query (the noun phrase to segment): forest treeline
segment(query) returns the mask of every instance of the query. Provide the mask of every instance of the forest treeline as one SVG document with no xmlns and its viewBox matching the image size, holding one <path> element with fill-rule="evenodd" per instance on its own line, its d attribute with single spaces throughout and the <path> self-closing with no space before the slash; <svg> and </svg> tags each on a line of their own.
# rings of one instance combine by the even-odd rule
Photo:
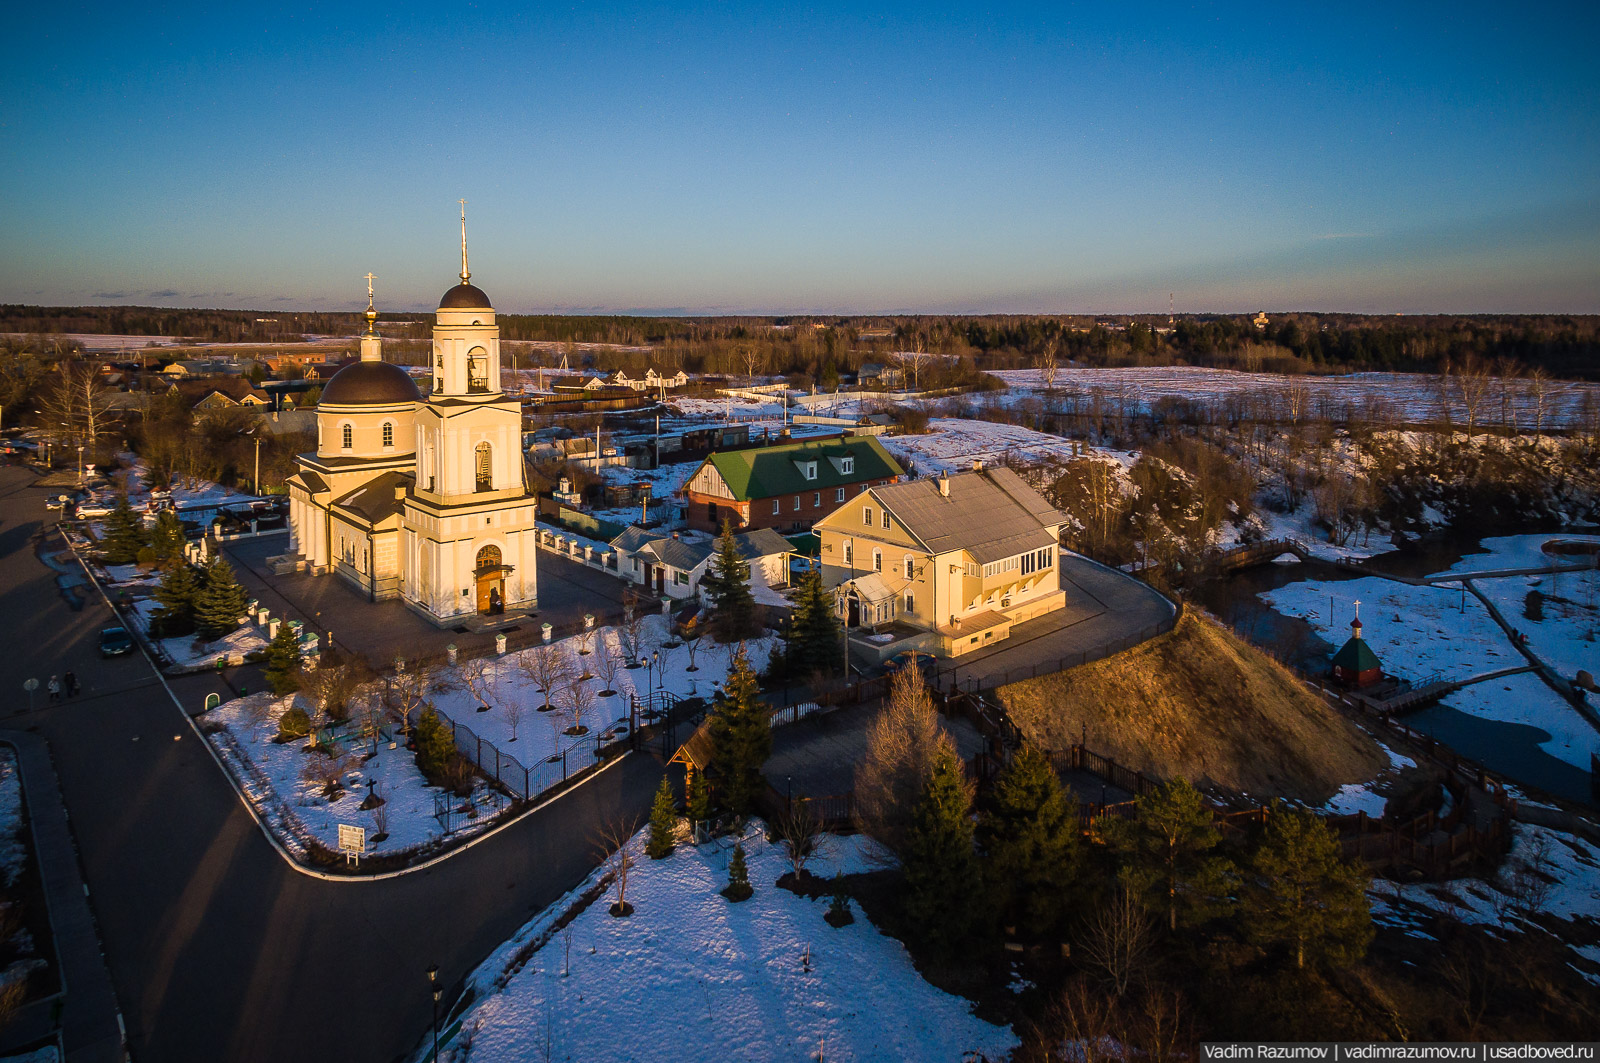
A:
<svg viewBox="0 0 1600 1063">
<path fill-rule="evenodd" d="M 1313 313 L 1270 314 L 1266 328 L 1258 328 L 1249 315 L 1188 315 L 1169 323 L 1165 315 L 1091 317 L 1076 315 L 761 317 L 656 317 L 499 314 L 503 339 L 659 347 L 685 368 L 719 370 L 721 351 L 758 348 L 767 372 L 820 374 L 823 365 L 849 371 L 890 351 L 909 350 L 971 358 L 980 369 L 1028 367 L 1047 357 L 1093 366 L 1193 364 L 1212 367 L 1304 373 L 1370 370 L 1437 372 L 1442 366 L 1474 362 L 1520 370 L 1539 368 L 1557 377 L 1600 379 L 1600 316 L 1488 315 L 1387 316 Z M 126 306 L 44 307 L 0 305 L 0 332 L 27 334 L 86 333 L 175 336 L 205 342 L 289 342 L 303 334 L 354 335 L 361 327 L 360 314 L 176 309 Z M 433 322 L 429 314 L 384 315 L 386 336 L 425 340 Z M 604 369 L 615 355 L 587 354 L 591 366 Z"/>
</svg>

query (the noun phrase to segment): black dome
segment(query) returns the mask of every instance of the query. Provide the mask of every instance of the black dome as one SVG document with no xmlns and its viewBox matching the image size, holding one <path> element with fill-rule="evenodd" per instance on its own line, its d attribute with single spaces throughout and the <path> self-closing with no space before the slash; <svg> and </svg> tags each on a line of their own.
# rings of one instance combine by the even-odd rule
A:
<svg viewBox="0 0 1600 1063">
<path fill-rule="evenodd" d="M 411 376 L 397 365 L 381 361 L 357 361 L 340 370 L 328 382 L 323 390 L 320 401 L 325 404 L 359 405 L 364 404 L 386 404 L 421 401 L 422 397 Z"/>
<path fill-rule="evenodd" d="M 460 283 L 447 291 L 440 300 L 439 309 L 492 309 L 492 305 L 484 292 L 476 286 L 466 283 Z"/>
</svg>

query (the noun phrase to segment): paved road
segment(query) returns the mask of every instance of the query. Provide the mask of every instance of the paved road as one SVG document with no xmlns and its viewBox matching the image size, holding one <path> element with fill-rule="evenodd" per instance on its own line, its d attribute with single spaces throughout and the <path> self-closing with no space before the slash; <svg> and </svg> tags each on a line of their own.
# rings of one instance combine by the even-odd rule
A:
<svg viewBox="0 0 1600 1063">
<path fill-rule="evenodd" d="M 28 471 L 0 467 L 0 647 L 0 716 L 5 727 L 36 731 L 50 743 L 135 1058 L 144 1061 L 389 1061 L 416 1044 L 428 1025 L 430 1003 L 423 971 L 433 961 L 451 986 L 522 922 L 580 880 L 595 864 L 590 824 L 622 810 L 644 810 L 662 769 L 648 757 L 634 755 L 566 797 L 435 868 L 387 882 L 328 883 L 297 874 L 270 847 L 141 657 L 100 661 L 94 635 L 111 617 L 96 597 L 74 612 L 33 552 L 47 515 Z M 74 668 L 86 691 L 73 701 L 29 711 L 21 682 L 68 667 Z M 198 704 L 217 679 L 201 676 L 176 681 L 184 704 Z"/>
</svg>

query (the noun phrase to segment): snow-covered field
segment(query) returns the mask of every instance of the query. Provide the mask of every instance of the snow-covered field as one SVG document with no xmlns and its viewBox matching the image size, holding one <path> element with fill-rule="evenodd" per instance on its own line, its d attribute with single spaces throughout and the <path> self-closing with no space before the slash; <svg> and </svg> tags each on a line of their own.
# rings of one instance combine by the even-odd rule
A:
<svg viewBox="0 0 1600 1063">
<path fill-rule="evenodd" d="M 156 643 L 173 666 L 181 670 L 191 671 L 214 667 L 219 660 L 226 659 L 234 663 L 241 663 L 247 654 L 265 649 L 269 641 L 264 631 L 255 623 L 247 623 L 218 640 L 207 642 L 195 636 L 176 637 L 160 640 Z M 134 602 L 129 610 L 133 622 L 143 632 L 148 632 L 151 618 L 161 607 L 153 597 Z M 154 589 L 141 579 L 132 585 L 145 590 Z"/>
<path fill-rule="evenodd" d="M 1170 397 L 1202 402 L 1217 402 L 1231 395 L 1245 394 L 1279 403 L 1290 387 L 1307 388 L 1311 416 L 1321 416 L 1325 411 L 1340 419 L 1349 410 L 1361 411 L 1370 402 L 1382 403 L 1407 421 L 1430 421 L 1440 417 L 1438 378 L 1429 375 L 1373 372 L 1333 376 L 1290 376 L 1219 369 L 1177 366 L 1171 367 L 1086 368 L 1070 367 L 1058 369 L 1054 390 L 1061 394 L 1085 394 L 1099 388 L 1111 402 L 1125 402 L 1132 411 L 1143 411 L 1162 399 Z M 1574 426 L 1583 423 L 1585 396 L 1600 402 L 1600 384 L 1557 381 L 1549 385 L 1545 398 L 1545 428 Z M 1534 427 L 1536 400 L 1527 381 L 1512 380 L 1509 399 L 1518 425 Z M 1012 388 L 1011 400 L 1045 390 L 1038 369 L 992 371 Z M 1499 390 L 1491 389 L 1486 420 L 1496 423 L 1501 409 Z M 1465 424 L 1467 415 L 1455 389 L 1450 403 L 1453 422 Z"/>
<path fill-rule="evenodd" d="M 919 475 L 935 474 L 941 471 L 954 472 L 969 469 L 975 459 L 991 465 L 1013 454 L 1022 461 L 1035 462 L 1050 458 L 1066 461 L 1088 450 L 1084 444 L 1016 425 L 984 421 L 942 417 L 930 419 L 928 434 L 919 435 L 884 436 L 880 440 L 896 457 L 913 462 Z"/>
<path fill-rule="evenodd" d="M 1514 824 L 1515 840 L 1505 868 L 1526 865 L 1551 880 L 1549 895 L 1540 907 L 1541 914 L 1561 920 L 1600 920 L 1600 850 L 1574 835 L 1528 824 Z M 1506 915 L 1507 896 L 1488 882 L 1464 878 L 1441 886 L 1423 883 L 1405 885 L 1390 881 L 1377 882 L 1369 892 L 1374 921 L 1431 940 L 1425 929 L 1432 913 L 1441 912 L 1471 924 L 1499 923 Z M 1600 945 L 1571 946 L 1573 951 L 1594 963 L 1600 963 Z M 1600 977 L 1586 972 L 1585 977 L 1600 985 Z"/>
<path fill-rule="evenodd" d="M 599 879 L 600 872 L 524 927 L 468 978 L 479 998 L 439 1057 L 454 1063 L 532 1063 L 536 1061 L 669 1059 L 682 1063 L 719 1063 L 723 1061 L 874 1060 L 959 1061 L 970 1051 L 999 1059 L 1019 1043 L 1011 1031 L 974 1017 L 967 1001 L 936 989 L 920 977 L 901 943 L 878 932 L 858 909 L 854 924 L 835 930 L 822 919 L 829 901 L 804 899 L 772 885 L 788 868 L 780 848 L 766 844 L 759 822 L 744 837 L 753 898 L 736 905 L 721 897 L 732 839 L 696 848 L 682 845 L 660 862 L 643 857 L 643 833 L 630 842 L 639 857 L 627 885 L 634 914 L 620 919 L 609 916 L 610 894 L 593 903 L 519 967 L 517 953 L 551 930 L 553 922 Z M 823 877 L 865 869 L 864 839 L 830 837 L 809 869 Z"/>
</svg>

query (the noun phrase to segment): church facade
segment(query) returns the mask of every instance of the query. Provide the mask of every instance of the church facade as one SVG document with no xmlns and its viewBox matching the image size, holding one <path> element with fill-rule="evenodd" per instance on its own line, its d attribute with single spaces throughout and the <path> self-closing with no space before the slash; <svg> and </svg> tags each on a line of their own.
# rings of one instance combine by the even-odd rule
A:
<svg viewBox="0 0 1600 1063">
<path fill-rule="evenodd" d="M 522 455 L 520 403 L 501 391 L 499 332 L 488 296 L 470 282 L 463 225 L 461 280 L 441 298 L 433 331 L 431 390 L 425 399 L 406 370 L 383 360 L 370 289 L 360 359 L 339 371 L 326 385 L 317 412 L 317 451 L 297 456 L 297 472 L 289 479 L 291 551 L 287 559 L 290 568 L 342 578 L 375 600 L 397 598 L 442 627 L 472 616 L 533 607 L 537 599 L 536 530 L 537 500 L 527 489 Z"/>
</svg>

